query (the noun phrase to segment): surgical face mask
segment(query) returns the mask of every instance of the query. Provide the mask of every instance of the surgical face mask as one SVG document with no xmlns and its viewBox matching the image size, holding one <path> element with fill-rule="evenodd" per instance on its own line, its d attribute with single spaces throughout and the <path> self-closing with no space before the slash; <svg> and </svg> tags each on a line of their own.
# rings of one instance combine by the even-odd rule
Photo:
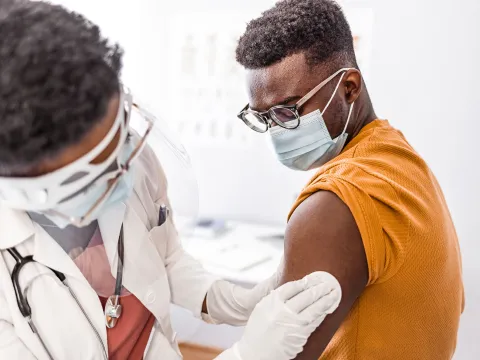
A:
<svg viewBox="0 0 480 360">
<path fill-rule="evenodd" d="M 64 203 L 58 205 L 55 210 L 63 214 L 73 218 L 79 218 L 85 215 L 105 192 L 109 183 L 103 183 L 86 189 L 84 193 L 75 196 Z M 85 226 L 98 218 L 104 212 L 114 205 L 127 200 L 130 196 L 133 190 L 134 184 L 134 166 L 122 175 L 117 184 L 107 199 L 89 217 L 90 222 L 82 225 Z M 122 164 L 127 160 L 134 150 L 134 144 L 129 140 L 124 146 L 119 155 L 118 160 L 115 161 L 115 168 L 117 167 L 117 163 Z M 72 224 L 64 217 L 56 215 L 45 211 L 44 215 L 60 228 L 64 228 Z"/>
<path fill-rule="evenodd" d="M 323 165 L 340 154 L 345 144 L 348 137 L 346 130 L 349 123 L 353 108 L 354 103 L 351 104 L 345 126 L 341 134 L 333 140 L 324 121 L 323 115 L 333 99 L 340 85 L 345 73 L 343 73 L 330 99 L 322 112 L 317 110 L 301 117 L 299 126 L 294 129 L 287 129 L 277 126 L 270 128 L 270 134 L 272 143 L 278 159 L 281 163 L 291 169 L 296 170 L 306 171 Z"/>
</svg>

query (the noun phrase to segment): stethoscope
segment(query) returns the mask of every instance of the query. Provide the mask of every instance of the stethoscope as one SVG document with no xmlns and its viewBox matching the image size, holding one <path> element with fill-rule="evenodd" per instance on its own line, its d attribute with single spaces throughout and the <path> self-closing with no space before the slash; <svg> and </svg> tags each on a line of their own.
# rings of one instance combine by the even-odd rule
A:
<svg viewBox="0 0 480 360">
<path fill-rule="evenodd" d="M 51 360 L 54 359 L 40 335 L 32 319 L 32 310 L 28 302 L 26 294 L 22 291 L 19 280 L 20 271 L 28 264 L 36 262 L 31 255 L 24 257 L 14 248 L 6 249 L 14 259 L 16 263 L 11 274 L 11 278 L 19 310 L 28 323 L 32 331 L 37 337 Z M 114 294 L 108 298 L 105 308 L 105 320 L 107 328 L 113 328 L 116 324 L 122 313 L 122 306 L 119 300 L 122 288 L 124 255 L 124 232 L 122 224 L 118 241 L 118 256 L 117 273 Z M 47 267 L 67 288 L 91 326 L 102 346 L 104 353 L 104 359 L 108 358 L 103 340 L 80 303 L 75 293 L 70 287 L 64 274 L 56 270 Z"/>
<path fill-rule="evenodd" d="M 26 296 L 22 291 L 19 281 L 19 273 L 26 264 L 36 262 L 31 255 L 24 257 L 14 248 L 6 249 L 15 260 L 16 263 L 13 269 L 11 276 L 18 306 L 21 313 L 28 323 L 32 331 L 37 337 L 48 355 L 50 360 L 55 360 L 38 332 L 32 319 L 32 311 Z M 119 301 L 120 295 L 122 289 L 123 275 L 124 251 L 124 232 L 122 223 L 117 246 L 118 250 L 118 258 L 116 282 L 115 286 L 114 295 L 110 296 L 105 307 L 105 314 L 106 326 L 110 328 L 114 327 L 122 313 L 122 306 Z M 108 355 L 102 339 L 77 297 L 74 291 L 70 287 L 67 281 L 66 277 L 63 273 L 47 267 L 65 285 L 92 328 L 98 340 L 102 345 L 104 359 L 108 360 Z M 170 214 L 170 210 L 166 205 L 162 204 L 159 211 L 159 216 L 157 226 L 162 226 L 166 221 Z"/>
</svg>

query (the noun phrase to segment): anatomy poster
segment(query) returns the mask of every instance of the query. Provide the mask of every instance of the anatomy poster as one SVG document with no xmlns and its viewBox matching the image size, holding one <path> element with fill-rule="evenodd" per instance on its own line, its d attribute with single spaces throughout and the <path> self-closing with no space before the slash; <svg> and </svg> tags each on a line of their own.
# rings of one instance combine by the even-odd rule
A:
<svg viewBox="0 0 480 360">
<path fill-rule="evenodd" d="M 170 107 L 175 111 L 177 129 L 187 141 L 204 142 L 210 144 L 221 144 L 225 146 L 245 146 L 252 138 L 251 131 L 236 118 L 236 114 L 248 102 L 245 85 L 243 68 L 235 62 L 235 49 L 239 38 L 245 29 L 247 21 L 259 14 L 235 14 L 206 12 L 197 13 L 174 14 L 168 21 L 168 42 L 166 54 L 168 54 L 168 95 Z M 352 29 L 358 62 L 366 78 L 368 78 L 368 70 L 372 46 L 373 12 L 367 8 L 351 8 L 344 6 L 345 12 Z"/>
</svg>

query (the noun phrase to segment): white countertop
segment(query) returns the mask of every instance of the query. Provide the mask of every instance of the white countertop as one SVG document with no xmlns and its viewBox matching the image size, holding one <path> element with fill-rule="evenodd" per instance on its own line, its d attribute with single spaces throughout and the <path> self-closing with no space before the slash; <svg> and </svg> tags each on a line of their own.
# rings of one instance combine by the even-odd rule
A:
<svg viewBox="0 0 480 360">
<path fill-rule="evenodd" d="M 284 228 L 234 222 L 228 222 L 226 226 L 227 231 L 220 232 L 215 237 L 210 229 L 199 229 L 188 235 L 182 235 L 182 243 L 186 251 L 199 260 L 208 271 L 222 278 L 238 283 L 253 285 L 270 276 L 275 272 L 283 253 L 283 240 Z"/>
</svg>

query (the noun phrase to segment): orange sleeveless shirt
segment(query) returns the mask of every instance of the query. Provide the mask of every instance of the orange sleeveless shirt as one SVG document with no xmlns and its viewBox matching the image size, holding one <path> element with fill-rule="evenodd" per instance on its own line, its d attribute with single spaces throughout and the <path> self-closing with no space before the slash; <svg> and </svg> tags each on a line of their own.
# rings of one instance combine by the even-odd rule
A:
<svg viewBox="0 0 480 360">
<path fill-rule="evenodd" d="M 387 121 L 376 120 L 363 128 L 359 135 L 351 141 L 340 155 L 322 167 L 302 191 L 290 214 L 308 197 L 318 191 L 332 191 L 348 206 L 354 217 L 361 234 L 367 258 L 369 274 L 368 285 L 353 307 L 320 359 L 325 360 L 443 360 L 452 359 L 455 350 L 459 319 L 464 307 L 464 296 L 461 269 L 461 259 L 457 236 L 448 208 L 439 184 L 427 165 L 408 143 L 402 133 L 391 127 Z"/>
</svg>

